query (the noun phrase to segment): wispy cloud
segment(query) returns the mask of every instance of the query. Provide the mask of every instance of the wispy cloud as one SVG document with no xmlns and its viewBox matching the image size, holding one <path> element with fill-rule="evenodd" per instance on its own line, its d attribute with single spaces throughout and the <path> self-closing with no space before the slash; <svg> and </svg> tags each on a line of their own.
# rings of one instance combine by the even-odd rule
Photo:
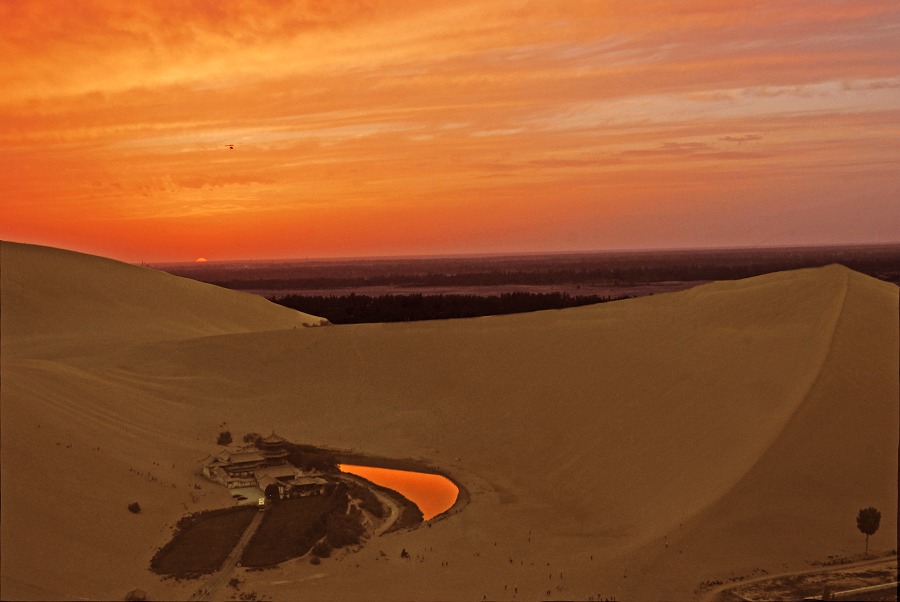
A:
<svg viewBox="0 0 900 602">
<path fill-rule="evenodd" d="M 75 241 L 91 219 L 132 219 L 113 237 L 124 255 L 151 247 L 154 228 L 183 233 L 177 221 L 228 232 L 243 225 L 263 256 L 271 243 L 283 254 L 351 254 L 430 251 L 423 231 L 444 242 L 433 248 L 474 244 L 468 229 L 505 248 L 557 245 L 582 224 L 601 225 L 605 215 L 643 215 L 670 202 L 656 192 L 671 185 L 671 200 L 690 182 L 692 211 L 702 214 L 740 186 L 748 202 L 734 208 L 736 224 L 772 199 L 754 180 L 789 182 L 794 195 L 815 195 L 826 181 L 863 215 L 860 197 L 844 189 L 848 173 L 866 175 L 881 188 L 865 197 L 883 214 L 882 198 L 898 188 L 900 79 L 900 6 L 887 0 L 718 1 L 578 2 L 281 2 L 175 3 L 159 0 L 125 3 L 103 0 L 63 4 L 27 0 L 0 3 L 0 50 L 6 58 L 0 68 L 0 185 L 9 198 L 0 209 L 0 236 L 44 228 Z M 541 205 L 557 212 L 558 232 L 535 242 Z M 311 221 L 333 235 L 297 237 L 284 225 Z M 871 221 L 843 222 L 852 239 L 865 239 Z M 703 244 L 702 234 L 680 242 L 657 230 L 662 245 Z M 580 236 L 583 245 L 600 246 L 611 238 Z M 439 215 L 450 236 L 436 231 L 429 215 Z M 337 235 L 348 221 L 356 223 L 353 238 Z M 234 239 L 223 234 L 219 243 L 224 250 Z"/>
<path fill-rule="evenodd" d="M 753 134 L 748 134 L 744 135 L 731 135 L 718 138 L 720 141 L 741 143 L 745 142 L 749 142 L 758 141 L 763 139 L 763 135 Z"/>
</svg>

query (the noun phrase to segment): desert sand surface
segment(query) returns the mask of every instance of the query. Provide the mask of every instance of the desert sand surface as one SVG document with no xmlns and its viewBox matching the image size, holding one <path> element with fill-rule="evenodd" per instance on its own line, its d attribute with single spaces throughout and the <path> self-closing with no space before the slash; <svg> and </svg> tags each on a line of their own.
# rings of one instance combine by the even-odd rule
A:
<svg viewBox="0 0 900 602">
<path fill-rule="evenodd" d="M 391 457 L 421 459 L 465 485 L 470 499 L 462 510 L 419 529 L 374 538 L 359 551 L 324 560 L 318 567 L 297 559 L 265 572 L 239 572 L 243 589 L 275 599 L 456 600 L 616 597 L 620 600 L 691 600 L 700 582 L 763 570 L 800 569 L 831 554 L 859 554 L 865 541 L 854 525 L 858 509 L 873 505 L 882 511 L 881 529 L 869 540 L 872 553 L 892 549 L 897 539 L 898 363 L 898 288 L 836 265 L 705 285 L 685 291 L 568 310 L 451 321 L 304 328 L 319 321 L 250 296 L 103 259 L 59 250 L 4 242 L 0 248 L 2 296 L 0 463 L 2 482 L 0 596 L 4 599 L 116 599 L 139 587 L 155 599 L 186 599 L 197 584 L 165 581 L 148 571 L 149 560 L 183 513 L 231 504 L 227 491 L 198 475 L 219 431 L 275 431 L 291 440 Z M 125 507 L 136 500 L 144 510 L 136 516 Z"/>
</svg>

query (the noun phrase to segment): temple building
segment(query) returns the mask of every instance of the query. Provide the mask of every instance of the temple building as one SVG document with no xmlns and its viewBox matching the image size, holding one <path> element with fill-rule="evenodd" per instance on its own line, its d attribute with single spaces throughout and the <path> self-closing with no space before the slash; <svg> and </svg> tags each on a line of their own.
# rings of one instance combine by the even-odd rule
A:
<svg viewBox="0 0 900 602">
<path fill-rule="evenodd" d="M 256 445 L 260 453 L 264 458 L 267 466 L 276 466 L 286 464 L 289 453 L 284 448 L 286 440 L 277 435 L 273 431 L 271 435 L 257 440 Z"/>
<path fill-rule="evenodd" d="M 223 450 L 218 454 L 205 462 L 202 471 L 203 475 L 210 479 L 221 483 L 229 488 L 255 487 L 257 483 L 256 471 L 266 466 L 266 458 L 254 447 L 246 447 L 233 452 L 227 449 Z"/>
<path fill-rule="evenodd" d="M 273 431 L 271 435 L 257 439 L 256 444 L 241 447 L 236 450 L 223 449 L 219 453 L 204 460 L 202 473 L 206 478 L 220 483 L 231 489 L 254 489 L 273 496 L 276 489 L 278 498 L 295 497 L 320 494 L 326 491 L 328 482 L 317 475 L 305 474 L 288 462 L 289 453 L 285 448 L 286 440 L 277 435 Z"/>
</svg>

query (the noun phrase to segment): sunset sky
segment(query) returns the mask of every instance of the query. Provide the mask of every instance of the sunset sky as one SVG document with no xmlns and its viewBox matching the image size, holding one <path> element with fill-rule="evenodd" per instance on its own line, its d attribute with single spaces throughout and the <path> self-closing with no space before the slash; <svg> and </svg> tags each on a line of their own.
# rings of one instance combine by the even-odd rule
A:
<svg viewBox="0 0 900 602">
<path fill-rule="evenodd" d="M 427 1 L 346 1 L 18 0 L 0 2 L 0 238 L 98 253 L 127 261 L 362 256 L 809 244 L 900 242 L 900 3 L 895 0 Z"/>
</svg>

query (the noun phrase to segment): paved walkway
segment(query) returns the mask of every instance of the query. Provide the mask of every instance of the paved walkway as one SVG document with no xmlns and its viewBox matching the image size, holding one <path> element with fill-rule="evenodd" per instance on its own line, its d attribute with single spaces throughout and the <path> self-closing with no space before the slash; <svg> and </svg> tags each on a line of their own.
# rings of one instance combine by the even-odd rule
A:
<svg viewBox="0 0 900 602">
<path fill-rule="evenodd" d="M 227 583 L 244 550 L 262 522 L 265 513 L 259 510 L 254 516 L 250 523 L 245 530 L 241 537 L 224 562 L 221 568 L 208 579 L 204 585 L 193 593 L 190 600 L 211 600 L 218 590 Z"/>
</svg>

